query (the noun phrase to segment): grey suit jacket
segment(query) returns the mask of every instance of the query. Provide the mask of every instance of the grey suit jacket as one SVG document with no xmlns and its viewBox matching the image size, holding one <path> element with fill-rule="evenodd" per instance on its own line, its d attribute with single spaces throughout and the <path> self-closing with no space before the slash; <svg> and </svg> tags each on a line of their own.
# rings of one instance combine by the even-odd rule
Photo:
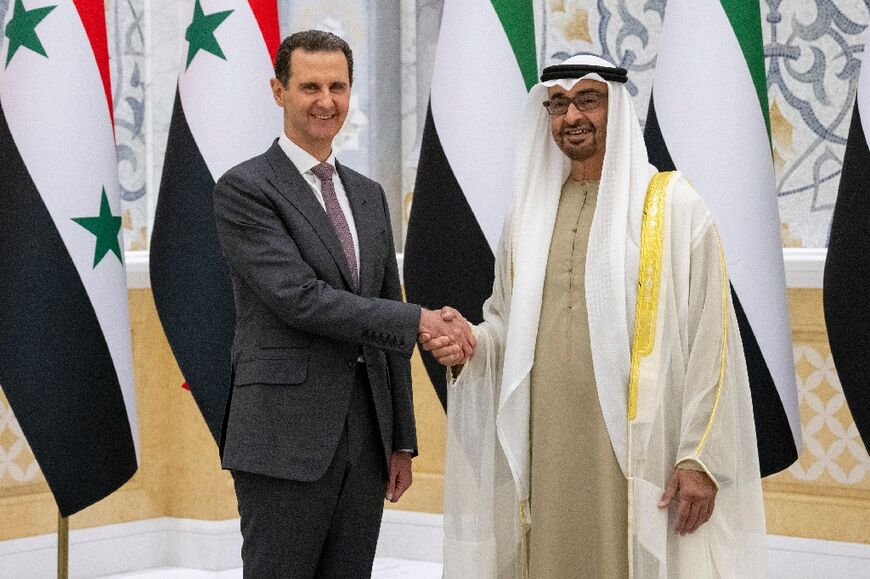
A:
<svg viewBox="0 0 870 579">
<path fill-rule="evenodd" d="M 409 361 L 415 344 L 421 308 L 403 303 L 386 198 L 379 184 L 339 164 L 335 167 L 347 193 L 359 237 L 359 292 L 354 294 L 345 256 L 327 213 L 276 141 L 268 151 L 228 171 L 215 185 L 214 203 L 218 234 L 229 264 L 235 296 L 236 324 L 232 355 L 234 376 L 221 444 L 222 467 L 300 481 L 315 481 L 325 473 L 335 452 L 347 415 L 358 356 L 364 354 L 387 464 L 392 449 L 417 449 Z"/>
</svg>

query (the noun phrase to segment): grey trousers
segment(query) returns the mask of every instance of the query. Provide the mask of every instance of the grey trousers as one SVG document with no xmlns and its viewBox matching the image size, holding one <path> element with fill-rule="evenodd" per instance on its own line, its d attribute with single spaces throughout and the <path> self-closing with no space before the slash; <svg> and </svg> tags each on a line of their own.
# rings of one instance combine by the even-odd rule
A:
<svg viewBox="0 0 870 579">
<path fill-rule="evenodd" d="M 331 464 L 323 477 L 315 482 L 300 482 L 233 470 L 239 512 L 241 517 L 243 573 L 245 579 L 300 578 L 370 578 L 383 511 L 387 472 L 369 385 L 363 365 L 358 369 L 345 427 Z"/>
</svg>

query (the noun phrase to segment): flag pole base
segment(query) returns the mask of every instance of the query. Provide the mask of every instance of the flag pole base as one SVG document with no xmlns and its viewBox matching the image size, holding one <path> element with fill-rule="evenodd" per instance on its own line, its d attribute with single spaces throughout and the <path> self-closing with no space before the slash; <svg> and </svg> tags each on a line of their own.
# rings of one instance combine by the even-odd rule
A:
<svg viewBox="0 0 870 579">
<path fill-rule="evenodd" d="M 69 519 L 62 516 L 58 511 L 58 536 L 57 559 L 57 575 L 58 579 L 68 579 L 69 545 Z"/>
</svg>

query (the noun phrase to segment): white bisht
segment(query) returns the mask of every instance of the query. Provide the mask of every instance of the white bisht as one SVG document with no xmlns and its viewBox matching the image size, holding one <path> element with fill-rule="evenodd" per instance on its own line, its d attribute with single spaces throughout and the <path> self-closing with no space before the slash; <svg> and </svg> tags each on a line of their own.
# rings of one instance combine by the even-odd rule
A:
<svg viewBox="0 0 870 579">
<path fill-rule="evenodd" d="M 587 254 L 585 285 L 594 371 L 601 408 L 616 457 L 629 483 L 629 564 L 634 577 L 761 577 L 765 554 L 765 525 L 750 395 L 742 350 L 717 233 L 705 205 L 679 173 L 654 179 L 633 105 L 624 86 L 591 73 L 584 78 L 607 82 L 609 93 L 607 148 Z M 530 93 L 523 118 L 525 139 L 518 145 L 513 210 L 505 225 L 497 255 L 493 294 L 484 306 L 484 322 L 477 327 L 478 351 L 448 390 L 448 434 L 445 479 L 445 577 L 523 577 L 527 568 L 527 534 L 534 525 L 534 513 L 529 510 L 529 391 L 548 251 L 562 187 L 571 167 L 549 134 L 547 114 L 541 105 L 549 86 L 558 83 L 568 89 L 577 81 L 566 79 L 537 84 Z M 673 514 L 656 507 L 675 465 L 686 458 L 698 462 L 719 487 L 712 519 L 692 535 L 681 537 L 673 532 Z M 614 67 L 595 56 L 569 58 L 566 64 Z"/>
</svg>

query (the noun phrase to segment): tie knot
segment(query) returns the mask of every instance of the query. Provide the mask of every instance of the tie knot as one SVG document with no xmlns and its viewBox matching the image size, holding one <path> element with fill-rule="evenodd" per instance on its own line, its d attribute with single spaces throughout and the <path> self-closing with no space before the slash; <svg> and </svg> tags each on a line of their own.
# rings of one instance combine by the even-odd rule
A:
<svg viewBox="0 0 870 579">
<path fill-rule="evenodd" d="M 317 165 L 312 168 L 312 172 L 322 181 L 332 181 L 333 167 L 329 164 L 324 162 Z"/>
</svg>

